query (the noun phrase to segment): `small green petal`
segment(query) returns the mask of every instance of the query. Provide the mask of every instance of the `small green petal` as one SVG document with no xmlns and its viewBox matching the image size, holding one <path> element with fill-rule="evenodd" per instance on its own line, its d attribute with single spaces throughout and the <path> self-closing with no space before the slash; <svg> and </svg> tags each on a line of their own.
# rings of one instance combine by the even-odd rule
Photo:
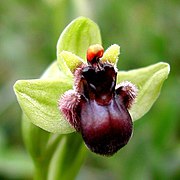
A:
<svg viewBox="0 0 180 180">
<path fill-rule="evenodd" d="M 61 34 L 57 44 L 57 55 L 58 65 L 63 72 L 70 76 L 72 75 L 66 72 L 68 72 L 68 66 L 66 66 L 70 64 L 66 64 L 60 55 L 60 54 L 63 50 L 71 52 L 74 54 L 75 54 L 84 60 L 86 59 L 86 52 L 89 46 L 93 44 L 101 44 L 101 37 L 99 28 L 96 23 L 95 23 L 89 19 L 84 17 L 79 17 L 70 23 Z M 71 62 L 72 64 L 75 62 Z"/>
<path fill-rule="evenodd" d="M 62 51 L 59 56 L 64 60 L 64 62 L 71 72 L 71 73 L 75 73 L 74 72 L 78 66 L 79 67 L 82 63 L 84 63 L 82 59 L 78 56 L 77 56 L 74 54 L 70 52 L 66 51 Z"/>
<path fill-rule="evenodd" d="M 58 101 L 62 94 L 66 91 L 72 88 L 72 84 L 68 82 L 68 79 L 38 79 L 36 80 L 20 80 L 15 83 L 14 88 L 16 95 L 23 112 L 33 124 L 49 132 L 64 134 L 73 132 L 75 130 L 70 125 L 65 119 L 58 108 Z"/>
<path fill-rule="evenodd" d="M 120 55 L 120 46 L 116 44 L 114 44 L 110 46 L 104 53 L 103 58 L 102 56 L 101 61 L 109 62 L 113 64 L 117 64 L 118 60 L 118 56 Z"/>
<path fill-rule="evenodd" d="M 130 113 L 134 121 L 140 118 L 149 111 L 152 106 L 158 97 L 160 93 L 161 88 L 165 79 L 167 79 L 170 70 L 170 66 L 166 63 L 161 62 L 156 64 L 142 68 L 125 72 L 122 71 L 118 72 L 118 79 L 117 81 L 118 83 L 122 81 L 126 80 L 130 81 L 138 87 L 139 91 L 138 90 L 138 95 L 135 101 L 130 110 Z"/>
</svg>

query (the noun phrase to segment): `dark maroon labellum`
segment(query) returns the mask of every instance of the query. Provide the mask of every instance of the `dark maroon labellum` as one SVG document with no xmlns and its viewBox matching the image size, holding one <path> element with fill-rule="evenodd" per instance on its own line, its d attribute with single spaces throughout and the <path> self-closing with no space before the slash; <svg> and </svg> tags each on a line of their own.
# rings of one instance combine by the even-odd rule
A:
<svg viewBox="0 0 180 180">
<path fill-rule="evenodd" d="M 132 120 L 130 115 L 127 109 L 130 107 L 136 95 L 137 88 L 133 84 L 129 82 L 125 82 L 121 83 L 117 89 L 115 88 L 116 84 L 116 79 L 117 73 L 113 65 L 107 62 L 100 62 L 99 52 L 98 51 L 93 54 L 92 59 L 88 60 L 88 65 L 83 64 L 80 68 L 77 68 L 74 75 L 75 79 L 75 89 L 67 91 L 61 99 L 60 98 L 59 105 L 60 109 L 66 117 L 69 122 L 75 127 L 75 129 L 81 133 L 85 143 L 91 151 L 95 152 L 95 153 L 108 156 L 112 155 L 125 145 L 126 145 L 130 138 L 132 133 L 133 127 Z"/>
</svg>

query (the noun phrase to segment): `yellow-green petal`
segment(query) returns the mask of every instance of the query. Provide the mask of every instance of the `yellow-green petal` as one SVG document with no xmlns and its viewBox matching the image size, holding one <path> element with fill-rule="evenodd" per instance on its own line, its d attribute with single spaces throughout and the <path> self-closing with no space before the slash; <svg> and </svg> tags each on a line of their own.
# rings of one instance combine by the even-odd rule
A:
<svg viewBox="0 0 180 180">
<path fill-rule="evenodd" d="M 103 58 L 102 56 L 101 61 L 108 62 L 109 62 L 116 65 L 118 61 L 118 58 L 120 54 L 120 46 L 116 44 L 114 44 L 110 46 L 104 53 Z"/>
<path fill-rule="evenodd" d="M 64 60 L 64 65 L 67 66 L 68 70 L 67 68 L 67 73 L 71 73 L 71 75 L 73 74 L 77 67 L 79 67 L 83 62 L 84 64 L 83 60 L 84 59 L 82 59 L 78 56 L 70 52 L 66 51 L 62 51 L 59 56 L 60 56 L 60 58 Z"/>
</svg>

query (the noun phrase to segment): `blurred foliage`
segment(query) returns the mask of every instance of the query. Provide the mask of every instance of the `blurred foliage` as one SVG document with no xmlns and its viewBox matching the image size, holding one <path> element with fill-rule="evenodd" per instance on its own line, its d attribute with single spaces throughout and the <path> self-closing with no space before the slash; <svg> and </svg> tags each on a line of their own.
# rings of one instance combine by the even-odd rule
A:
<svg viewBox="0 0 180 180">
<path fill-rule="evenodd" d="M 121 45 L 121 52 L 119 64 L 119 69 L 125 70 L 137 68 L 155 63 L 159 61 L 163 61 L 168 62 L 171 66 L 171 71 L 170 76 L 163 87 L 161 95 L 156 103 L 148 114 L 134 124 L 134 134 L 129 144 L 115 155 L 110 158 L 104 158 L 90 153 L 84 165 L 81 170 L 77 179 L 96 179 L 100 180 L 113 179 L 137 180 L 142 179 L 180 179 L 180 113 L 179 109 L 180 105 L 179 93 L 180 85 L 180 53 L 179 49 L 180 45 L 179 37 L 180 27 L 180 4 L 178 0 L 139 1 L 111 0 L 97 1 L 93 0 L 89 1 L 85 0 L 39 0 L 35 1 L 27 0 L 1 0 L 0 13 L 0 111 L 0 179 L 28 179 L 32 177 L 33 167 L 30 159 L 25 152 L 21 134 L 21 111 L 18 105 L 11 87 L 17 79 L 35 78 L 40 76 L 43 71 L 56 57 L 56 45 L 58 37 L 65 26 L 73 19 L 80 15 L 86 16 L 97 22 L 101 30 L 104 48 L 106 48 L 110 45 L 116 43 Z"/>
</svg>

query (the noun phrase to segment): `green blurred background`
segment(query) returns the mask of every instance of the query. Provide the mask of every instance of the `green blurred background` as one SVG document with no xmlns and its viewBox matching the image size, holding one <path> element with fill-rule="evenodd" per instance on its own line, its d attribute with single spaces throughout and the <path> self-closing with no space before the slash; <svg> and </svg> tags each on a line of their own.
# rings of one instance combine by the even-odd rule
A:
<svg viewBox="0 0 180 180">
<path fill-rule="evenodd" d="M 105 48 L 114 43 L 121 45 L 121 51 L 120 60 L 118 65 L 119 69 L 126 70 L 145 66 L 162 61 L 168 62 L 171 66 L 171 72 L 162 89 L 161 95 L 151 110 L 142 118 L 134 124 L 134 134 L 129 144 L 111 158 L 104 158 L 89 152 L 86 160 L 79 173 L 77 180 L 97 180 L 117 180 L 121 179 L 125 180 L 180 179 L 180 86 L 180 2 L 177 0 L 160 0 L 156 1 L 150 0 L 145 1 L 107 0 L 42 0 L 1 0 L 0 13 L 0 179 L 31 179 L 33 171 L 32 163 L 24 148 L 21 133 L 21 111 L 12 89 L 14 82 L 19 79 L 36 78 L 40 76 L 44 70 L 56 57 L 56 45 L 59 35 L 67 24 L 75 18 L 81 15 L 91 18 L 100 26 L 103 42 Z"/>
</svg>

